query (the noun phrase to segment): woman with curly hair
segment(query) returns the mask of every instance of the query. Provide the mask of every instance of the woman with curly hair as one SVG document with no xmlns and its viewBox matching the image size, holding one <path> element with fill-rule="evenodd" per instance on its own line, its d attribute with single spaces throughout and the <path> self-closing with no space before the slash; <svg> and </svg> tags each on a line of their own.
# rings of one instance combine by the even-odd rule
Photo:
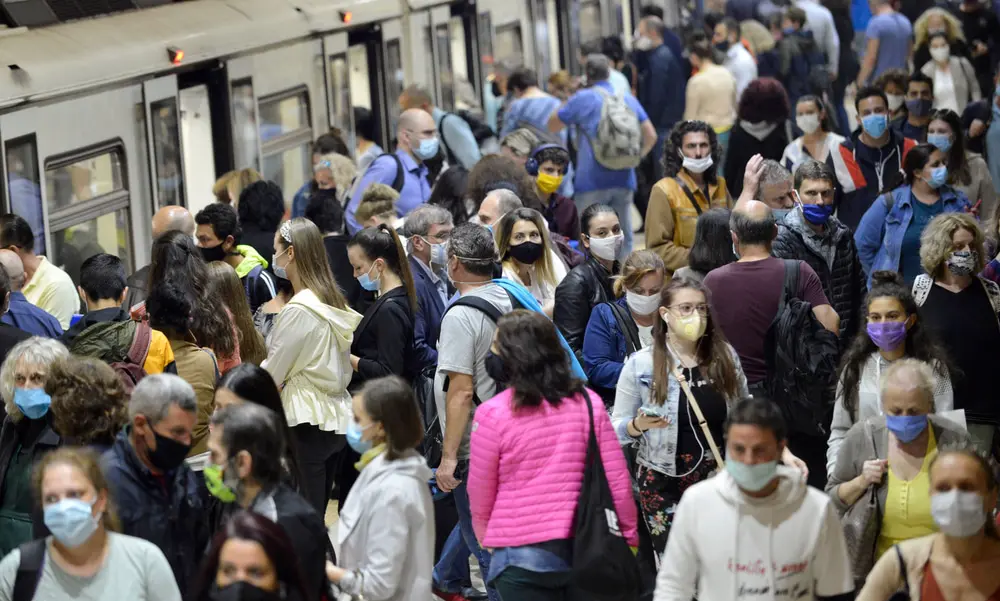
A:
<svg viewBox="0 0 1000 601">
<path fill-rule="evenodd" d="M 945 109 L 932 111 L 928 128 L 928 143 L 933 145 L 946 154 L 949 178 L 949 183 L 957 190 L 965 193 L 971 205 L 978 208 L 976 212 L 984 220 L 995 214 L 998 204 L 998 195 L 986 161 L 981 155 L 968 151 L 961 119 L 956 112 Z"/>
<path fill-rule="evenodd" d="M 934 7 L 927 10 L 914 22 L 913 27 L 914 42 L 913 61 L 914 67 L 919 68 L 932 60 L 931 51 L 931 40 L 934 35 L 943 35 L 947 44 L 950 48 L 950 55 L 955 57 L 970 58 L 969 50 L 960 21 L 947 10 L 943 8 Z"/>
<path fill-rule="evenodd" d="M 106 362 L 93 358 L 71 355 L 53 362 L 44 389 L 50 397 L 54 428 L 60 435 L 64 444 L 79 446 L 89 446 L 100 452 L 110 448 L 115 437 L 127 421 L 127 395 L 119 375 Z"/>
<path fill-rule="evenodd" d="M 663 156 L 664 177 L 652 187 L 645 218 L 647 247 L 661 256 L 668 271 L 673 272 L 687 265 L 690 249 L 694 242 L 696 225 L 699 215 L 713 208 L 727 208 L 731 203 L 726 180 L 718 175 L 721 150 L 714 129 L 705 121 L 682 121 L 676 125 L 665 140 Z"/>
<path fill-rule="evenodd" d="M 740 98 L 737 113 L 737 122 L 731 132 L 724 171 L 730 194 L 734 197 L 739 197 L 743 189 L 743 175 L 745 168 L 751 157 L 758 154 L 765 159 L 780 160 L 788 143 L 788 137 L 784 125 L 790 114 L 790 108 L 787 93 L 780 82 L 772 78 L 759 78 L 750 82 Z"/>
</svg>

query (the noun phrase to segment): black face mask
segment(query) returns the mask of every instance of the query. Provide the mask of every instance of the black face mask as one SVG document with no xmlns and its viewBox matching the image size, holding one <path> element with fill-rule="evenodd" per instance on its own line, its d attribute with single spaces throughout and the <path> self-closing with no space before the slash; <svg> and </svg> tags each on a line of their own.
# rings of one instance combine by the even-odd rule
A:
<svg viewBox="0 0 1000 601">
<path fill-rule="evenodd" d="M 153 431 L 156 442 L 156 450 L 147 449 L 149 460 L 152 465 L 161 471 L 168 472 L 174 470 L 184 462 L 190 450 L 191 446 L 161 435 L 154 430 Z"/>
<path fill-rule="evenodd" d="M 199 247 L 201 254 L 206 262 L 222 261 L 227 257 L 227 253 L 224 249 L 222 243 L 213 247 Z"/>
<path fill-rule="evenodd" d="M 507 254 L 523 264 L 529 265 L 534 263 L 541 258 L 544 251 L 544 246 L 540 243 L 527 241 L 515 246 L 510 247 Z"/>
<path fill-rule="evenodd" d="M 502 358 L 489 350 L 484 361 L 484 366 L 487 373 L 496 383 L 496 392 L 499 393 L 507 388 L 507 383 L 509 378 L 506 372 L 505 364 Z"/>
<path fill-rule="evenodd" d="M 213 584 L 209 594 L 210 601 L 278 601 L 282 599 L 281 595 L 275 592 L 266 591 L 246 581 L 236 581 L 224 587 L 220 587 L 216 584 Z"/>
</svg>

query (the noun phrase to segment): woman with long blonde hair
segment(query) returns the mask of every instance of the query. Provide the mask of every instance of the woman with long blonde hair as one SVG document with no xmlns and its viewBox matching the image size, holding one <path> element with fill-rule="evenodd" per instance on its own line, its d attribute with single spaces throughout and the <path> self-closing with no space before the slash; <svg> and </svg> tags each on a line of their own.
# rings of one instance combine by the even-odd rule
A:
<svg viewBox="0 0 1000 601">
<path fill-rule="evenodd" d="M 553 246 L 548 234 L 548 230 L 540 213 L 534 209 L 520 208 L 510 212 L 500 220 L 495 232 L 497 250 L 503 266 L 503 276 L 524 286 L 540 304 L 548 317 L 552 317 L 556 288 L 566 275 L 567 270 L 561 259 L 552 252 Z"/>
<path fill-rule="evenodd" d="M 208 264 L 209 288 L 212 298 L 221 299 L 230 313 L 236 332 L 240 356 L 242 361 L 260 365 L 266 357 L 266 350 L 263 337 L 254 326 L 253 317 L 250 312 L 244 287 L 233 267 L 223 261 L 214 261 Z"/>
<path fill-rule="evenodd" d="M 934 7 L 925 11 L 913 24 L 914 45 L 913 64 L 915 68 L 919 69 L 932 59 L 930 51 L 930 38 L 936 34 L 944 34 L 947 39 L 951 55 L 970 59 L 969 50 L 960 21 L 946 9 Z"/>
</svg>

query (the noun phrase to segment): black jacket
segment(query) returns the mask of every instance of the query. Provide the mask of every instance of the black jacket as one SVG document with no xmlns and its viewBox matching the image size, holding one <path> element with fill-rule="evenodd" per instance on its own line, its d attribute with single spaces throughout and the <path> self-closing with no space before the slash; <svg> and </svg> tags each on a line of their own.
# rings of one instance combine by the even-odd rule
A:
<svg viewBox="0 0 1000 601">
<path fill-rule="evenodd" d="M 805 243 L 801 226 L 785 225 L 796 217 L 789 213 L 779 227 L 779 233 L 772 246 L 772 256 L 784 259 L 795 259 L 805 261 L 819 276 L 825 294 L 840 318 L 840 338 L 842 345 L 851 340 L 864 320 L 862 313 L 862 304 L 867 290 L 866 279 L 850 229 L 832 216 L 826 225 L 830 230 L 825 242 L 835 247 L 832 271 L 828 266 L 828 262 Z"/>
<path fill-rule="evenodd" d="M 598 304 L 615 300 L 611 279 L 612 274 L 592 256 L 588 256 L 586 262 L 572 269 L 558 286 L 555 293 L 553 320 L 576 355 L 581 365 L 583 365 L 583 341 L 592 310 Z M 616 274 L 620 268 L 617 261 L 613 268 Z"/>
<path fill-rule="evenodd" d="M 104 454 L 102 463 L 119 515 L 124 534 L 144 539 L 160 548 L 170 565 L 181 592 L 190 590 L 196 576 L 210 538 L 207 492 L 196 475 L 184 463 L 172 472 L 155 477 L 138 457 L 129 440 L 130 426 L 120 432 L 111 449 Z"/>
<path fill-rule="evenodd" d="M 31 482 L 33 466 L 43 455 L 61 444 L 60 436 L 51 428 L 51 412 L 39 419 L 33 420 L 23 418 L 16 423 L 9 417 L 5 417 L 0 434 L 0 553 L 6 554 L 21 544 L 48 535 L 42 512 L 32 492 Z"/>
<path fill-rule="evenodd" d="M 724 176 L 728 190 L 732 198 L 738 198 L 742 192 L 743 184 L 743 178 L 746 165 L 755 154 L 760 154 L 763 158 L 780 161 L 785 149 L 789 142 L 784 122 L 780 123 L 761 140 L 744 129 L 743 125 L 739 121 L 732 128 L 729 142 L 725 157 Z"/>
<path fill-rule="evenodd" d="M 242 225 L 242 234 L 240 244 L 252 246 L 261 256 L 267 258 L 270 265 L 274 252 L 274 243 L 275 231 L 264 231 L 255 223 L 246 223 Z"/>
<path fill-rule="evenodd" d="M 356 393 L 367 380 L 389 375 L 412 376 L 408 369 L 407 357 L 412 357 L 412 351 L 414 335 L 414 317 L 410 307 L 405 286 L 401 286 L 378 298 L 372 306 L 368 308 L 354 333 L 351 353 L 359 357 L 359 364 L 349 386 L 349 392 Z"/>
</svg>

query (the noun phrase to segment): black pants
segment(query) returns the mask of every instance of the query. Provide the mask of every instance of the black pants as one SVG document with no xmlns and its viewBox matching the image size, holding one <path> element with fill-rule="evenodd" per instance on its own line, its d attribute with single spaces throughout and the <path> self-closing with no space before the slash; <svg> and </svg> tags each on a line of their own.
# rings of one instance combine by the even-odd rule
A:
<svg viewBox="0 0 1000 601">
<path fill-rule="evenodd" d="M 805 436 L 793 433 L 788 436 L 788 448 L 806 464 L 809 470 L 807 484 L 824 491 L 827 480 L 826 466 L 827 462 L 826 453 L 828 445 L 827 437 Z"/>
<path fill-rule="evenodd" d="M 336 473 L 346 446 L 346 439 L 343 435 L 321 430 L 316 425 L 300 424 L 292 428 L 292 436 L 297 452 L 302 473 L 302 481 L 300 485 L 301 494 L 317 511 L 321 517 L 325 516 L 327 504 Z"/>
<path fill-rule="evenodd" d="M 508 567 L 492 582 L 503 601 L 571 601 L 569 593 L 569 585 L 572 579 L 571 571 L 559 572 L 535 572 L 516 567 Z"/>
</svg>

